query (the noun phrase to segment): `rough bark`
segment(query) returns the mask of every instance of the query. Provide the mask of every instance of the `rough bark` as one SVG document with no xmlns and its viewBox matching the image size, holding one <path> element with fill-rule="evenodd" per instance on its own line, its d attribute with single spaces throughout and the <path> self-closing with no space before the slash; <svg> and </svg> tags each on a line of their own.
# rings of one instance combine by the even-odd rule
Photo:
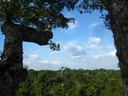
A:
<svg viewBox="0 0 128 96">
<path fill-rule="evenodd" d="M 1 58 L 0 65 L 0 86 L 1 84 L 0 89 L 0 96 L 15 96 L 15 92 L 21 80 L 25 79 L 27 76 L 27 69 L 26 71 L 23 67 L 22 58 L 23 60 L 22 53 L 23 53 L 22 50 L 22 35 L 20 33 L 16 32 L 15 28 L 11 27 L 13 26 L 9 24 L 4 24 L 4 26 L 2 30 L 3 31 L 5 36 L 4 47 L 3 54 Z"/>
<path fill-rule="evenodd" d="M 27 42 L 31 42 L 41 45 L 47 45 L 50 38 L 51 40 L 53 36 L 53 35 L 51 31 L 38 32 L 37 30 L 31 27 L 28 27 L 21 25 L 13 24 L 13 26 L 17 28 L 14 28 L 20 30 L 22 36 L 22 40 Z"/>
<path fill-rule="evenodd" d="M 128 1 L 126 0 L 110 0 L 108 4 L 105 2 L 107 5 L 106 4 L 106 9 L 108 10 L 110 18 L 110 23 L 114 38 L 115 46 L 117 50 L 117 53 L 116 54 L 118 58 L 119 62 L 119 66 L 121 70 L 123 85 L 124 83 L 124 88 L 125 96 L 128 96 Z"/>
<path fill-rule="evenodd" d="M 22 64 L 23 58 L 23 54 L 22 43 L 23 41 L 32 42 L 36 43 L 40 45 L 44 45 L 48 44 L 49 39 L 53 38 L 52 37 L 52 32 L 48 32 L 40 33 L 36 31 L 36 30 L 32 28 L 19 25 L 11 23 L 7 23 L 5 22 L 2 27 L 2 31 L 5 36 L 4 47 L 3 53 L 0 62 L 0 96 L 15 96 L 16 89 L 17 89 L 20 82 L 25 80 L 27 77 L 27 69 L 23 68 L 23 62 Z"/>
</svg>

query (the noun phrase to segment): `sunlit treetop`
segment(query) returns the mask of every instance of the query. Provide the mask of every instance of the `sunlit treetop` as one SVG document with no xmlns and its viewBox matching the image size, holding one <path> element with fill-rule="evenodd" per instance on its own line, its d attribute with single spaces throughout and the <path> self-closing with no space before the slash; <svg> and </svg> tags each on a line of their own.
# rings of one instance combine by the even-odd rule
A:
<svg viewBox="0 0 128 96">
<path fill-rule="evenodd" d="M 5 21 L 9 23 L 13 23 L 28 26 L 32 26 L 38 30 L 41 31 L 45 30 L 50 24 L 51 29 L 59 27 L 66 28 L 68 27 L 67 23 L 69 22 L 73 22 L 75 20 L 72 18 L 67 18 L 62 14 L 62 10 L 65 8 L 67 8 L 69 10 L 73 10 L 75 8 L 75 4 L 76 4 L 78 0 L 0 0 L 0 18 L 1 22 L 5 22 Z"/>
</svg>

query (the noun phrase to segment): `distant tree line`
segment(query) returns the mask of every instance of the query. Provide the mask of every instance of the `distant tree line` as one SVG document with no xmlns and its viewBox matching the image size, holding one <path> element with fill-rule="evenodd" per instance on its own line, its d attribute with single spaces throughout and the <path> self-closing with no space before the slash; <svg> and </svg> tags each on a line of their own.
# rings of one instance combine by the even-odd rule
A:
<svg viewBox="0 0 128 96">
<path fill-rule="evenodd" d="M 16 96 L 124 96 L 123 92 L 123 88 L 122 83 L 120 76 L 120 71 L 114 70 L 106 70 L 102 69 L 98 70 L 85 70 L 81 69 L 77 70 L 72 70 L 68 68 L 62 68 L 61 70 L 55 71 L 51 71 L 45 70 L 39 71 L 29 70 L 28 73 L 28 77 L 26 81 L 21 83 Z"/>
</svg>

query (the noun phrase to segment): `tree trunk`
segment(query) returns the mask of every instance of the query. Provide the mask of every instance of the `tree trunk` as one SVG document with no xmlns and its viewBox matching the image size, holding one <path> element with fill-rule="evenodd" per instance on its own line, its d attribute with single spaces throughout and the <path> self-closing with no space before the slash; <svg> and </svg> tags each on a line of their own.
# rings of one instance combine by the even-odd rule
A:
<svg viewBox="0 0 128 96">
<path fill-rule="evenodd" d="M 23 62 L 22 64 L 23 58 L 23 54 L 22 43 L 23 41 L 32 42 L 36 43 L 40 45 L 44 45 L 48 44 L 49 39 L 51 39 L 53 35 L 52 36 L 52 32 L 48 32 L 40 33 L 36 31 L 36 30 L 32 28 L 19 25 L 11 23 L 7 23 L 5 22 L 2 27 L 1 29 L 4 35 L 5 35 L 4 48 L 3 53 L 1 57 L 0 64 L 0 96 L 15 96 L 16 92 L 17 89 L 20 82 L 25 80 L 27 77 L 27 69 L 23 68 Z"/>
<path fill-rule="evenodd" d="M 22 39 L 21 35 L 22 36 L 20 32 L 18 33 L 16 29 L 10 24 L 5 23 L 2 28 L 3 33 L 4 31 L 5 39 L 4 44 L 4 48 L 0 63 L 0 96 L 15 96 L 15 93 L 18 86 L 21 81 L 26 79 L 27 75 L 27 69 L 24 69 L 23 66 L 22 59 L 23 61 L 22 52 L 23 54 L 22 49 Z"/>
<path fill-rule="evenodd" d="M 128 1 L 126 0 L 111 0 L 108 2 L 110 3 L 106 5 L 106 9 L 108 10 L 110 18 L 110 23 L 114 38 L 115 45 L 117 50 L 117 54 L 116 55 L 118 56 L 119 64 L 120 70 L 121 68 L 122 79 L 124 87 L 125 96 L 128 96 Z"/>
</svg>

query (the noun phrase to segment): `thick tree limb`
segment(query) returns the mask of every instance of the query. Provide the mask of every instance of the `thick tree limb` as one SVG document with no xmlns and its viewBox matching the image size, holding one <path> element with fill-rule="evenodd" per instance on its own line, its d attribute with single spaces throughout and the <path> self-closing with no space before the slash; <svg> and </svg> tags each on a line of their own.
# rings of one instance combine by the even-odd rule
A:
<svg viewBox="0 0 128 96">
<path fill-rule="evenodd" d="M 51 31 L 42 32 L 38 32 L 37 30 L 33 28 L 20 25 L 16 25 L 16 24 L 14 25 L 18 27 L 17 28 L 21 30 L 18 30 L 22 32 L 22 35 L 23 41 L 36 43 L 40 45 L 47 45 L 50 38 L 51 40 L 53 36 L 53 35 Z"/>
<path fill-rule="evenodd" d="M 14 30 L 14 32 L 18 32 L 21 36 L 22 34 L 22 41 L 31 42 L 36 43 L 40 45 L 47 45 L 49 40 L 52 39 L 53 35 L 51 31 L 38 32 L 37 30 L 31 27 L 29 27 L 21 25 L 16 24 L 12 24 L 8 26 L 10 27 L 10 28 Z M 4 34 L 6 34 L 6 32 L 5 32 L 7 28 L 8 24 L 5 23 L 2 27 L 1 29 Z"/>
<path fill-rule="evenodd" d="M 23 37 L 23 41 L 29 42 L 33 42 L 38 44 L 41 45 L 47 45 L 50 38 L 51 40 L 53 36 L 53 35 L 51 31 L 43 32 L 39 32 L 36 30 L 32 28 L 28 27 L 22 27 L 23 32 L 22 30 L 23 34 L 22 32 Z"/>
</svg>

